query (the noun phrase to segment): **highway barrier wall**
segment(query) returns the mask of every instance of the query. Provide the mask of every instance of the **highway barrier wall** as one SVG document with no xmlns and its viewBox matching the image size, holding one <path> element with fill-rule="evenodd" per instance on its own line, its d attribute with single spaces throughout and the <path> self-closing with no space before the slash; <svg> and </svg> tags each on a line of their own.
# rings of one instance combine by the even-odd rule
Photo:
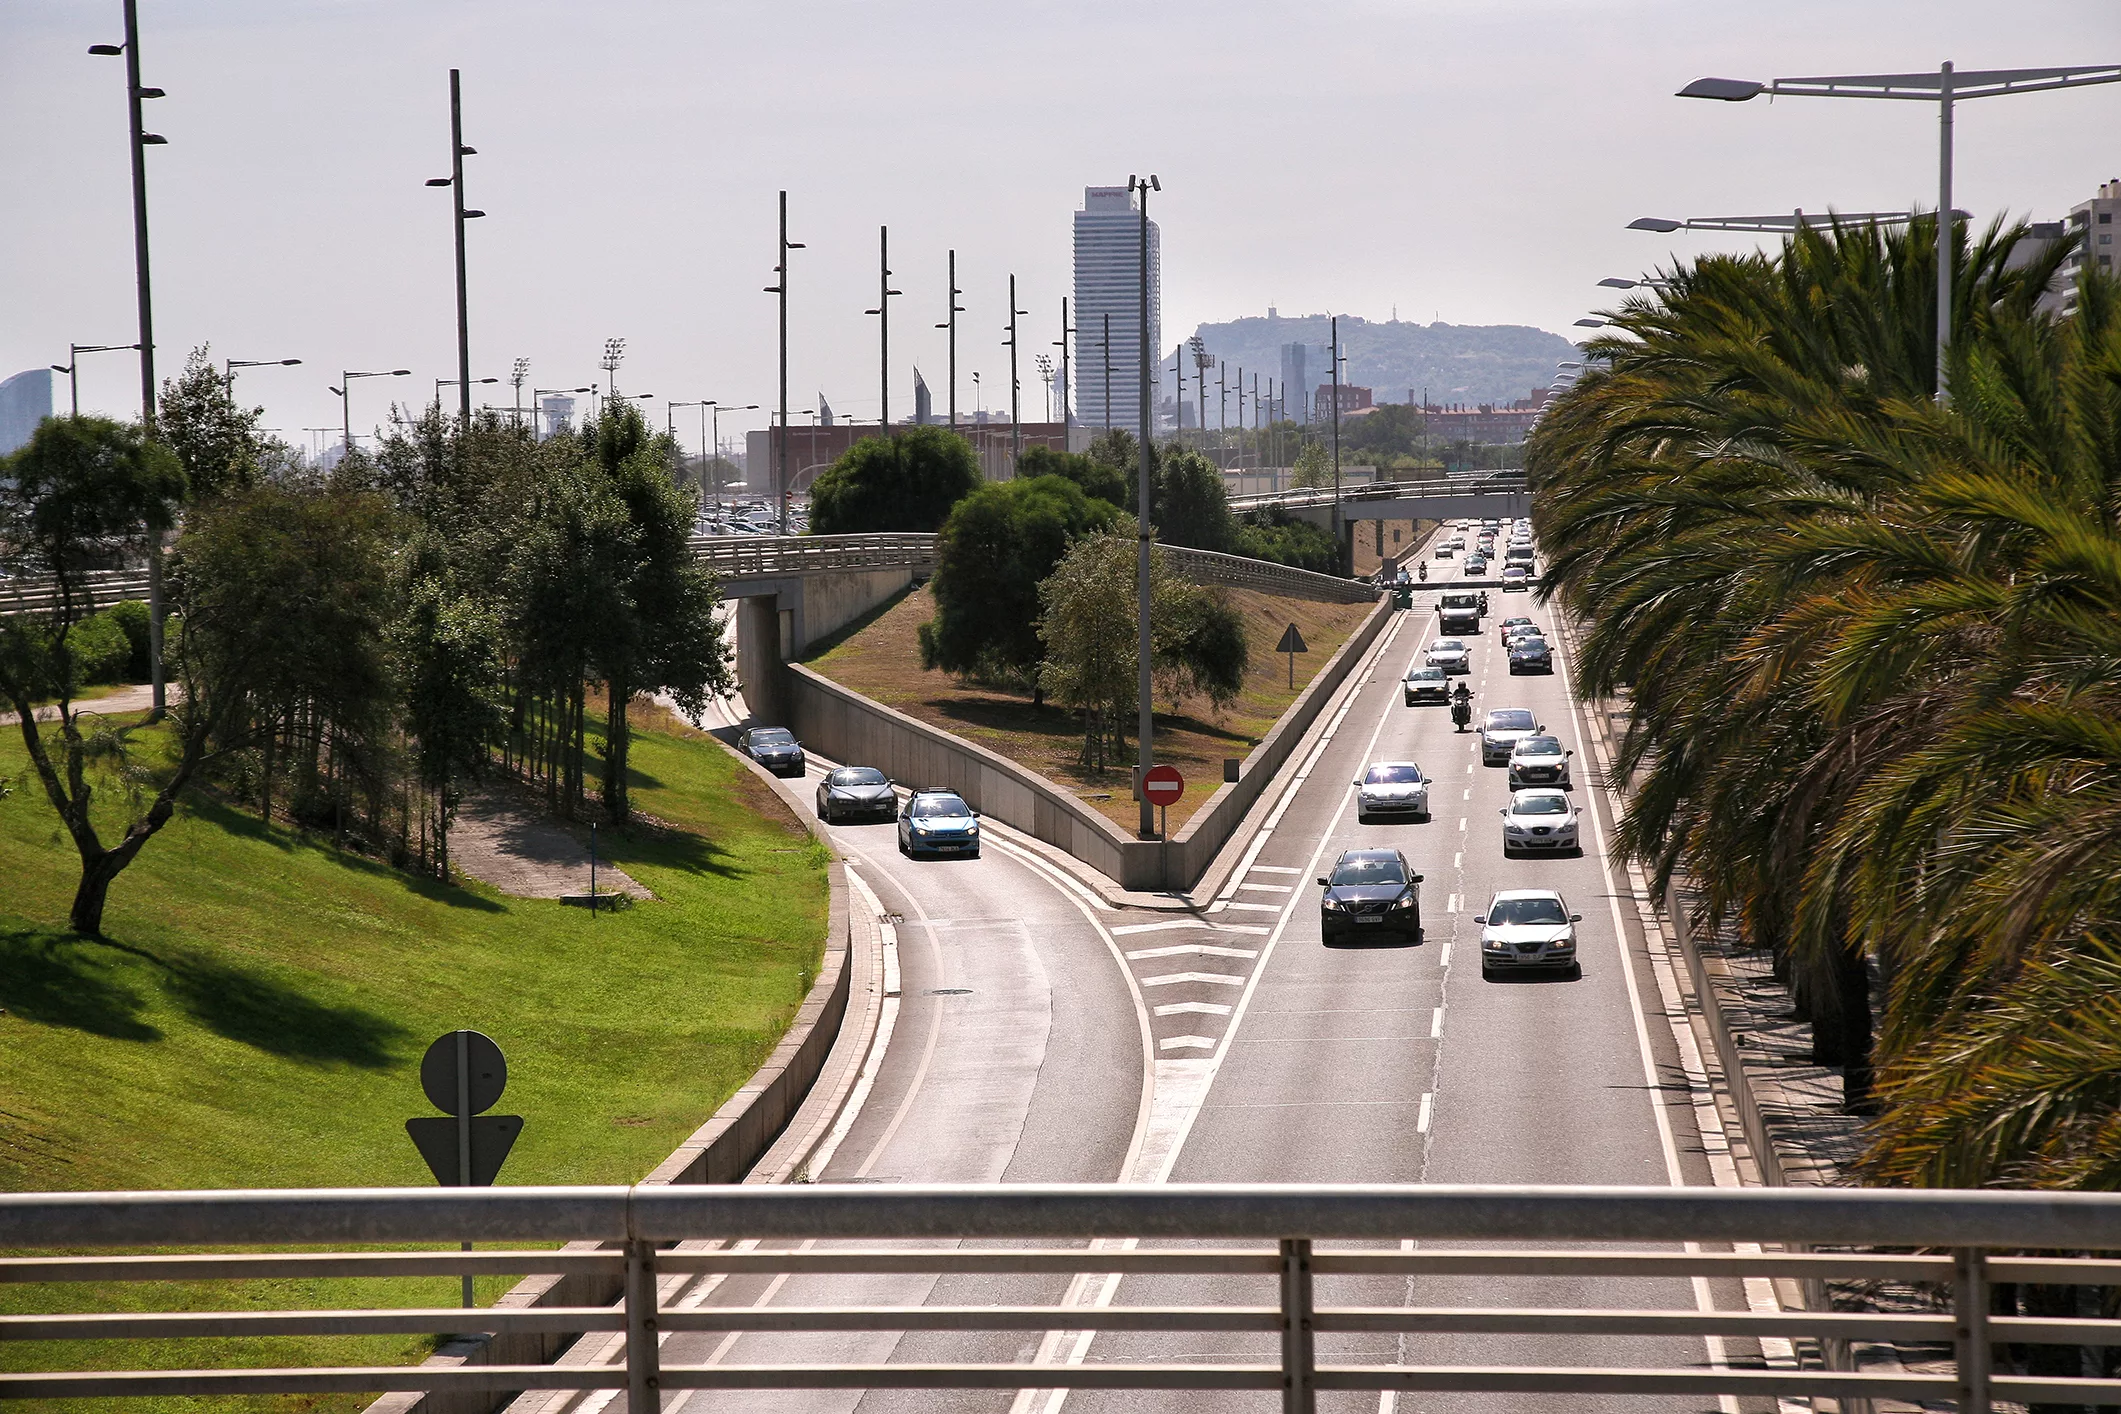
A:
<svg viewBox="0 0 2121 1414">
<path fill-rule="evenodd" d="M 799 664 L 787 665 L 786 694 L 790 726 L 806 744 L 831 760 L 874 766 L 904 785 L 954 789 L 978 812 L 1063 850 L 1130 890 L 1184 889 L 1200 878 L 1352 669 L 1365 656 L 1393 612 L 1389 599 L 1382 599 L 1241 764 L 1238 782 L 1222 784 L 1167 844 L 1133 838 L 1062 785 L 992 751 L 878 703 Z"/>
<path fill-rule="evenodd" d="M 849 1004 L 852 972 L 849 896 L 843 863 L 830 865 L 830 916 L 825 952 L 817 976 L 795 1018 L 771 1056 L 717 1112 L 642 1180 L 645 1185 L 739 1183 L 781 1134 L 810 1093 L 836 1041 Z M 446 1367 L 547 1364 L 557 1359 L 576 1337 L 562 1332 L 488 1332 L 451 1338 L 423 1364 Z M 609 1306 L 622 1297 L 623 1277 L 608 1274 L 576 1273 L 529 1276 L 492 1304 L 497 1310 Z M 434 1391 L 385 1395 L 369 1405 L 366 1414 L 492 1414 L 512 1397 L 503 1391 Z M 602 1251 L 604 1243 L 568 1243 L 563 1251 Z"/>
</svg>

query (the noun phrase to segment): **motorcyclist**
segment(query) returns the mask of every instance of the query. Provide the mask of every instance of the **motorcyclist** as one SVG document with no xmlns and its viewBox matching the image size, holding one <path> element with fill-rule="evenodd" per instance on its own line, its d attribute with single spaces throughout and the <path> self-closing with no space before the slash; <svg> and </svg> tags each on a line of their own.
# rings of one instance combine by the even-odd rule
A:
<svg viewBox="0 0 2121 1414">
<path fill-rule="evenodd" d="M 1469 686 L 1461 681 L 1453 691 L 1451 702 L 1451 715 L 1456 731 L 1463 732 L 1471 721 L 1471 694 Z"/>
<path fill-rule="evenodd" d="M 1417 565 L 1417 574 L 1419 579 L 1425 583 L 1427 576 L 1426 562 L 1424 561 Z"/>
<path fill-rule="evenodd" d="M 1479 607 L 1481 615 L 1484 617 L 1489 613 L 1489 599 L 1486 591 L 1481 591 L 1479 599 Z"/>
</svg>

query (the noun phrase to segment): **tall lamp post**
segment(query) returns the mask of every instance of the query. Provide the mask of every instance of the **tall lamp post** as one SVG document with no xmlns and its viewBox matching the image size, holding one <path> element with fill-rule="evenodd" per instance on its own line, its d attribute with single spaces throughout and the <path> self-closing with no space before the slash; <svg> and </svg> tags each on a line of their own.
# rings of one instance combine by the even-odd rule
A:
<svg viewBox="0 0 2121 1414">
<path fill-rule="evenodd" d="M 879 416 L 882 435 L 890 437 L 889 398 L 889 371 L 888 300 L 903 293 L 890 287 L 891 270 L 888 265 L 888 226 L 880 226 L 880 294 L 878 306 L 865 311 L 865 315 L 877 316 L 880 321 L 880 393 Z"/>
<path fill-rule="evenodd" d="M 948 251 L 948 313 L 946 321 L 937 323 L 934 327 L 948 331 L 948 383 L 949 426 L 953 432 L 958 428 L 957 385 L 957 361 L 956 316 L 965 309 L 955 302 L 963 292 L 955 283 L 955 250 Z"/>
<path fill-rule="evenodd" d="M 1064 450 L 1070 450 L 1068 433 L 1072 430 L 1072 384 L 1070 370 L 1070 346 L 1073 335 L 1077 332 L 1070 322 L 1068 297 L 1064 296 L 1061 302 L 1061 337 L 1054 342 L 1061 352 L 1059 395 L 1064 435 Z"/>
<path fill-rule="evenodd" d="M 411 371 L 405 368 L 387 371 L 342 371 L 342 384 L 329 388 L 331 392 L 342 397 L 342 432 L 344 449 L 349 453 L 352 449 L 350 423 L 350 388 L 353 380 L 363 378 L 409 376 Z"/>
<path fill-rule="evenodd" d="M 1936 351 L 1934 395 L 1939 403 L 1947 402 L 1946 363 L 1951 330 L 1953 219 L 1953 126 L 1956 101 L 2085 86 L 2121 81 L 2121 64 L 1958 72 L 1948 60 L 1934 73 L 1779 78 L 1768 82 L 1705 77 L 1688 84 L 1676 96 L 1739 103 L 1761 95 L 1936 102 L 1939 116 L 1939 194 L 1936 209 Z"/>
<path fill-rule="evenodd" d="M 427 187 L 448 187 L 453 188 L 455 275 L 459 376 L 454 382 L 460 387 L 460 419 L 468 426 L 471 414 L 471 378 L 469 373 L 465 222 L 485 216 L 485 211 L 466 209 L 463 157 L 476 154 L 476 149 L 465 145 L 462 138 L 460 70 L 453 68 L 449 72 L 452 173 L 449 177 L 427 180 Z"/>
<path fill-rule="evenodd" d="M 1138 762 L 1135 785 L 1139 806 L 1139 835 L 1145 839 L 1155 837 L 1153 806 L 1143 790 L 1146 775 L 1154 764 L 1153 743 L 1151 559 L 1153 456 L 1152 364 L 1156 356 L 1150 341 L 1149 193 L 1161 190 L 1159 178 L 1153 173 L 1144 178 L 1129 174 L 1129 192 L 1138 193 L 1139 226 L 1138 263 L 1139 284 L 1138 327 L 1140 462 L 1138 480 Z"/>
<path fill-rule="evenodd" d="M 539 409 L 539 400 L 547 395 L 560 396 L 590 393 L 597 391 L 592 384 L 579 387 L 566 389 L 545 389 L 532 387 L 533 406 L 530 410 L 532 415 L 532 436 L 536 439 L 536 419 Z"/>
<path fill-rule="evenodd" d="M 761 405 L 723 405 L 710 400 L 709 407 L 713 431 L 713 498 L 715 508 L 718 514 L 720 509 L 719 488 L 719 464 L 721 443 L 719 438 L 718 419 L 720 411 L 758 410 Z"/>
<path fill-rule="evenodd" d="M 1807 214 L 1800 208 L 1792 212 L 1755 216 L 1731 216 L 1678 219 L 1655 217 L 1642 217 L 1630 222 L 1626 229 L 1666 233 L 1682 230 L 1701 230 L 1764 233 L 1790 233 L 1825 222 L 1851 228 L 1866 225 L 1891 226 L 1909 224 L 1915 217 L 1907 212 L 1830 213 L 1824 218 Z M 1964 218 L 1968 213 L 1955 210 L 1954 217 Z M 1648 280 L 1629 283 L 1653 283 Z"/>
<path fill-rule="evenodd" d="M 163 89 L 143 86 L 136 0 L 123 0 L 124 37 L 123 45 L 93 44 L 87 52 L 99 56 L 124 56 L 126 67 L 134 225 L 142 420 L 143 428 L 152 436 L 156 419 L 156 395 L 146 180 L 144 151 L 147 146 L 166 145 L 165 137 L 145 130 L 142 102 L 166 96 Z M 163 666 L 164 599 L 162 565 L 162 527 L 150 526 L 148 563 L 150 608 L 149 637 L 152 719 L 159 720 L 166 712 L 166 690 Z"/>
<path fill-rule="evenodd" d="M 1009 350 L 1011 392 L 1010 396 L 1012 455 L 1012 476 L 1015 462 L 1021 455 L 1020 383 L 1018 364 L 1018 317 L 1029 312 L 1018 308 L 1016 304 L 1017 293 L 1016 278 L 1013 274 L 1009 277 L 1009 318 L 1006 326 L 1008 337 L 1005 342 Z"/>
<path fill-rule="evenodd" d="M 513 361 L 510 382 L 514 391 L 514 420 L 517 427 L 522 427 L 522 392 L 528 377 L 530 362 L 528 358 L 518 357 Z"/>
<path fill-rule="evenodd" d="M 765 287 L 765 292 L 778 295 L 778 351 L 779 415 L 775 431 L 774 470 L 778 485 L 780 524 L 784 530 L 788 522 L 790 499 L 789 477 L 787 472 L 788 399 L 788 299 L 789 281 L 788 252 L 805 246 L 788 240 L 787 191 L 779 192 L 779 220 L 778 261 L 774 268 L 777 280 L 776 286 Z"/>
<path fill-rule="evenodd" d="M 1340 424 L 1341 416 L 1340 377 L 1341 358 L 1337 338 L 1337 315 L 1329 320 L 1332 402 L 1332 419 L 1331 434 L 1334 484 L 1333 510 L 1331 519 L 1337 554 L 1343 535 L 1343 509 L 1341 499 Z M 1352 556 L 1348 567 L 1352 570 Z"/>
<path fill-rule="evenodd" d="M 442 388 L 449 386 L 458 386 L 462 389 L 461 398 L 466 410 L 463 415 L 466 420 L 464 425 L 468 426 L 469 388 L 471 384 L 486 385 L 498 384 L 501 380 L 496 377 L 488 377 L 468 381 L 457 379 L 436 379 L 435 405 L 439 409 Z"/>
<path fill-rule="evenodd" d="M 137 349 L 138 344 L 98 346 L 85 346 L 70 344 L 69 364 L 63 365 L 50 365 L 52 370 L 66 373 L 69 378 L 71 416 L 79 417 L 77 365 L 79 356 L 83 353 Z"/>
</svg>

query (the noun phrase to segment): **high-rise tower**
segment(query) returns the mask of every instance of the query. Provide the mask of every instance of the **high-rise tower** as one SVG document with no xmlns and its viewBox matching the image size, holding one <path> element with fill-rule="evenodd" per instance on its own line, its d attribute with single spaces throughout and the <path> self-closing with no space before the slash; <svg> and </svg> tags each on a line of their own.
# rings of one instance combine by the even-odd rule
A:
<svg viewBox="0 0 2121 1414">
<path fill-rule="evenodd" d="M 1127 187 L 1086 187 L 1084 208 L 1074 214 L 1074 393 L 1077 419 L 1087 426 L 1137 429 L 1140 413 L 1139 385 L 1143 339 L 1140 314 L 1140 214 Z M 1149 221 L 1149 349 L 1160 350 L 1160 232 L 1154 220 Z M 1106 366 L 1110 366 L 1108 407 Z M 1105 344 L 1109 317 L 1109 349 Z"/>
</svg>

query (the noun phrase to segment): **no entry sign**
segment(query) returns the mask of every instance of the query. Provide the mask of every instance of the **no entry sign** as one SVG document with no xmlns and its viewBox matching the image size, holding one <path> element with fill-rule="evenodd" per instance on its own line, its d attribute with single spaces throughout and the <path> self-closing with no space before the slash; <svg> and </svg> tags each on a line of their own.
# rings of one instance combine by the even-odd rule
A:
<svg viewBox="0 0 2121 1414">
<path fill-rule="evenodd" d="M 1158 765 L 1150 769 L 1143 777 L 1143 795 L 1153 805 L 1166 808 L 1180 799 L 1184 790 L 1184 780 L 1177 768 L 1167 765 Z"/>
</svg>

